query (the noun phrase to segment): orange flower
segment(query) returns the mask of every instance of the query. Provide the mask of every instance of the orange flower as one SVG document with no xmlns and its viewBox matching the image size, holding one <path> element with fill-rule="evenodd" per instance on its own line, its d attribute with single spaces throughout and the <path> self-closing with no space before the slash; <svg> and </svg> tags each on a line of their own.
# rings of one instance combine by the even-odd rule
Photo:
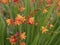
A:
<svg viewBox="0 0 60 45">
<path fill-rule="evenodd" d="M 25 16 L 24 16 L 17 14 L 17 17 L 15 19 L 15 23 L 14 21 L 15 25 L 19 25 L 23 23 L 25 20 Z"/>
<path fill-rule="evenodd" d="M 8 2 L 8 0 L 1 0 L 2 3 L 7 4 Z"/>
<path fill-rule="evenodd" d="M 12 19 L 8 19 L 7 18 L 6 23 L 9 25 L 13 24 L 13 20 Z"/>
<path fill-rule="evenodd" d="M 13 2 L 18 2 L 18 0 L 13 0 Z"/>
<path fill-rule="evenodd" d="M 60 0 L 57 2 L 57 5 L 60 6 Z"/>
<path fill-rule="evenodd" d="M 26 39 L 26 37 L 25 32 L 21 33 L 20 32 L 19 38 L 22 39 Z"/>
<path fill-rule="evenodd" d="M 47 4 L 52 4 L 53 1 L 51 0 L 46 0 Z"/>
<path fill-rule="evenodd" d="M 48 31 L 47 28 L 42 26 L 42 33 L 46 33 Z"/>
<path fill-rule="evenodd" d="M 51 24 L 49 24 L 50 29 L 52 27 L 54 26 Z"/>
<path fill-rule="evenodd" d="M 34 17 L 29 17 L 27 23 L 30 24 L 34 24 Z"/>
<path fill-rule="evenodd" d="M 25 10 L 25 8 L 24 7 L 20 7 L 19 10 L 21 12 Z"/>
<path fill-rule="evenodd" d="M 11 36 L 10 38 L 6 38 L 6 39 L 10 39 L 9 40 L 11 44 L 11 45 L 15 45 L 16 41 L 17 43 L 17 38 L 16 40 L 15 36 Z"/>
<path fill-rule="evenodd" d="M 47 13 L 48 12 L 47 9 L 43 9 L 43 13 Z"/>
<path fill-rule="evenodd" d="M 11 44 L 15 44 L 17 42 L 17 38 L 16 40 L 15 36 L 11 36 L 10 38 L 10 42 Z"/>
<path fill-rule="evenodd" d="M 20 45 L 26 45 L 25 42 L 21 42 Z"/>
</svg>

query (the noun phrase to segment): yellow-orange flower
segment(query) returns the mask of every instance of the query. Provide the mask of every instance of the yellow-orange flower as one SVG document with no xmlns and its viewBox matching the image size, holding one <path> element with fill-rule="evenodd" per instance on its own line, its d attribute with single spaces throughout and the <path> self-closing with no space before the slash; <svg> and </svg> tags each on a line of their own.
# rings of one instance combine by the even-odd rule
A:
<svg viewBox="0 0 60 45">
<path fill-rule="evenodd" d="M 29 17 L 27 23 L 30 24 L 34 24 L 34 17 Z"/>
<path fill-rule="evenodd" d="M 13 24 L 13 20 L 12 19 L 8 19 L 7 18 L 6 23 L 9 25 Z"/>
<path fill-rule="evenodd" d="M 48 31 L 46 27 L 42 26 L 42 33 L 46 33 Z"/>
<path fill-rule="evenodd" d="M 50 29 L 52 27 L 54 26 L 51 24 L 49 24 Z"/>
<path fill-rule="evenodd" d="M 44 8 L 43 11 L 43 13 L 47 13 L 48 12 L 47 9 Z"/>
<path fill-rule="evenodd" d="M 60 0 L 57 2 L 57 5 L 60 6 Z"/>
<path fill-rule="evenodd" d="M 14 21 L 15 25 L 19 25 L 23 23 L 25 20 L 25 16 L 24 16 L 17 14 L 17 17 L 15 19 L 15 23 Z"/>
<path fill-rule="evenodd" d="M 22 41 L 22 39 L 26 39 L 26 37 L 25 32 L 21 33 L 20 33 L 19 37 Z"/>
<path fill-rule="evenodd" d="M 25 8 L 24 7 L 20 7 L 19 10 L 21 12 L 25 10 Z"/>
<path fill-rule="evenodd" d="M 2 3 L 7 4 L 8 2 L 8 0 L 1 0 Z"/>
<path fill-rule="evenodd" d="M 21 42 L 20 45 L 26 45 L 25 42 Z"/>
</svg>

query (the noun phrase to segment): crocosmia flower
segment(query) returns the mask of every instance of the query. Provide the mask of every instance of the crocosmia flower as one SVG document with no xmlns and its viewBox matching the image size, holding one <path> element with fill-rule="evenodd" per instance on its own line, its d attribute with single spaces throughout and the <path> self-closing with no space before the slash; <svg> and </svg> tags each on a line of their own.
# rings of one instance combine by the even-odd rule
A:
<svg viewBox="0 0 60 45">
<path fill-rule="evenodd" d="M 34 24 L 34 17 L 29 17 L 27 21 L 28 24 Z"/>
<path fill-rule="evenodd" d="M 17 38 L 14 36 L 9 37 L 11 38 L 5 38 L 8 39 L 11 44 L 11 45 L 15 45 L 16 41 L 17 43 Z"/>
<path fill-rule="evenodd" d="M 60 1 L 59 2 L 58 0 L 57 5 L 60 6 Z"/>
<path fill-rule="evenodd" d="M 6 21 L 7 25 L 9 25 L 13 24 L 13 20 L 11 19 L 7 19 Z"/>
<path fill-rule="evenodd" d="M 51 24 L 47 25 L 51 28 L 53 27 L 53 24 Z"/>
<path fill-rule="evenodd" d="M 46 33 L 48 31 L 46 27 L 42 26 L 42 33 Z"/>
<path fill-rule="evenodd" d="M 24 7 L 20 7 L 19 10 L 19 12 L 21 12 L 25 10 L 25 8 Z"/>
<path fill-rule="evenodd" d="M 26 35 L 25 34 L 27 33 L 23 32 L 21 33 L 20 33 L 19 37 L 22 41 L 22 39 L 26 39 Z"/>
<path fill-rule="evenodd" d="M 18 0 L 13 0 L 13 2 L 18 2 Z"/>
<path fill-rule="evenodd" d="M 47 4 L 52 4 L 53 1 L 51 0 L 46 0 Z"/>
<path fill-rule="evenodd" d="M 43 11 L 43 13 L 47 13 L 48 12 L 47 9 L 44 8 Z"/>
<path fill-rule="evenodd" d="M 25 19 L 25 16 L 24 16 L 17 14 L 16 18 L 15 19 L 15 23 L 14 21 L 15 25 L 19 25 L 23 23 L 24 23 Z"/>
<path fill-rule="evenodd" d="M 17 39 L 13 36 L 11 36 L 10 41 L 11 44 L 15 44 L 17 41 Z"/>
<path fill-rule="evenodd" d="M 25 42 L 21 42 L 20 45 L 26 45 Z"/>
</svg>

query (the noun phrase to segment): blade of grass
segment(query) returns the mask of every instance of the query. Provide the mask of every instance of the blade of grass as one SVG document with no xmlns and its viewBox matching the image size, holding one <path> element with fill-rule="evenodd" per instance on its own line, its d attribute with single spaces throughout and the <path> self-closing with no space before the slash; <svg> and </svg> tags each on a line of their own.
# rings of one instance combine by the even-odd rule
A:
<svg viewBox="0 0 60 45">
<path fill-rule="evenodd" d="M 31 44 L 32 45 L 37 45 L 39 38 L 39 33 L 38 33 Z"/>
</svg>

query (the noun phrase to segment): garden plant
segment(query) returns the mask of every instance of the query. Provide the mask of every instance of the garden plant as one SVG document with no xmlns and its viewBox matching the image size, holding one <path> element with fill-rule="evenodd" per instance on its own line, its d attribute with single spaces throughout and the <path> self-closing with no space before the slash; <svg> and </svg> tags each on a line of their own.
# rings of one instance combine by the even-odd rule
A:
<svg viewBox="0 0 60 45">
<path fill-rule="evenodd" d="M 0 45 L 60 45 L 60 0 L 0 0 Z"/>
</svg>

